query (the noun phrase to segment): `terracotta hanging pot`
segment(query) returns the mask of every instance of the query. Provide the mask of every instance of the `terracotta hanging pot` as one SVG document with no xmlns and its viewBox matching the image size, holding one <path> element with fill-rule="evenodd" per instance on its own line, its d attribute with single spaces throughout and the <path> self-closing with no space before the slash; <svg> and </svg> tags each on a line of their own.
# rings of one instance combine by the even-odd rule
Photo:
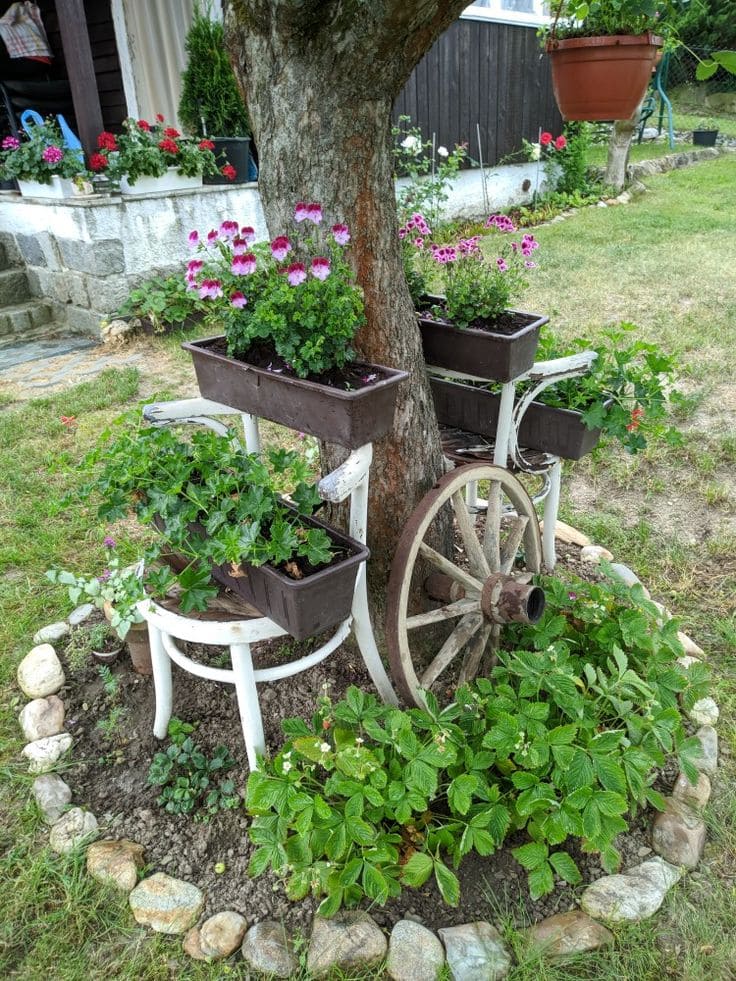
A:
<svg viewBox="0 0 736 981">
<path fill-rule="evenodd" d="M 581 120 L 592 121 L 629 119 L 636 111 L 648 87 L 662 39 L 650 32 L 639 35 L 626 35 L 562 38 L 550 37 L 545 48 L 550 57 L 554 94 L 561 114 L 565 120 Z"/>
</svg>

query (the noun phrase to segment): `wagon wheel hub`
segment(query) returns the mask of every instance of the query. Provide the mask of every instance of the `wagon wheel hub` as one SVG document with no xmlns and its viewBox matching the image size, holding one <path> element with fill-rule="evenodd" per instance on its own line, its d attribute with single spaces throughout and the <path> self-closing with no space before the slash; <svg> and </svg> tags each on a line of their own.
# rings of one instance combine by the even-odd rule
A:
<svg viewBox="0 0 736 981">
<path fill-rule="evenodd" d="M 480 608 L 484 618 L 489 623 L 501 625 L 513 622 L 528 624 L 535 624 L 540 620 L 544 611 L 546 599 L 543 589 L 536 585 L 519 582 L 513 576 L 500 573 L 493 573 L 487 577 L 480 595 Z"/>
</svg>

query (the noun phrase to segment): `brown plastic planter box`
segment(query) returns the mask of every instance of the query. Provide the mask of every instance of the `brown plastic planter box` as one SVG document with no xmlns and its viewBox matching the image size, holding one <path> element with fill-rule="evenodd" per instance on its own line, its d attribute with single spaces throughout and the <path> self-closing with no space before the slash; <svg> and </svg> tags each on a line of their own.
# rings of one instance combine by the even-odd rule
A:
<svg viewBox="0 0 736 981">
<path fill-rule="evenodd" d="M 510 381 L 527 371 L 534 363 L 541 327 L 548 322 L 548 317 L 516 311 L 508 311 L 524 321 L 521 327 L 514 334 L 505 334 L 470 328 L 461 329 L 424 317 L 420 311 L 418 315 L 425 362 L 429 365 L 501 382 Z M 443 297 L 428 296 L 426 300 L 441 303 Z"/>
<path fill-rule="evenodd" d="M 601 433 L 599 429 L 588 429 L 583 422 L 580 412 L 548 406 L 538 402 L 532 402 L 523 417 L 518 437 L 519 446 L 544 452 L 570 460 L 577 460 L 593 450 L 599 441 Z M 499 395 L 480 389 L 435 378 L 430 378 L 430 384 L 439 423 L 487 437 L 495 438 L 500 399 Z"/>
<path fill-rule="evenodd" d="M 295 580 L 269 565 L 255 566 L 243 565 L 245 576 L 234 577 L 229 574 L 227 566 L 213 566 L 213 578 L 277 623 L 298 640 L 315 635 L 343 621 L 350 615 L 356 578 L 361 563 L 369 557 L 369 548 L 317 519 L 302 517 L 304 522 L 326 530 L 333 543 L 343 548 L 348 554 L 331 565 L 300 580 Z"/>
<path fill-rule="evenodd" d="M 384 436 L 392 427 L 398 384 L 409 376 L 407 372 L 369 363 L 357 363 L 366 373 L 380 376 L 375 383 L 352 392 L 262 369 L 212 350 L 213 346 L 224 341 L 223 336 L 183 343 L 182 347 L 192 355 L 199 389 L 203 397 L 317 437 L 353 449 Z"/>
</svg>

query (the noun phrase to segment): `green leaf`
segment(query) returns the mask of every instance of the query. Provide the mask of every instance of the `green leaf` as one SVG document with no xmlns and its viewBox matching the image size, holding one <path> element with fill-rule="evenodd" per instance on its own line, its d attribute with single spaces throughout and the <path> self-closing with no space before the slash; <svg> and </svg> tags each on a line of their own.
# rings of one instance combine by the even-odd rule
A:
<svg viewBox="0 0 736 981">
<path fill-rule="evenodd" d="M 431 875 L 434 864 L 432 858 L 424 852 L 415 852 L 402 868 L 401 873 L 401 881 L 405 884 L 412 887 L 418 887 L 424 884 Z"/>
<path fill-rule="evenodd" d="M 626 778 L 623 770 L 612 758 L 594 755 L 593 760 L 594 768 L 599 781 L 606 790 L 614 791 L 620 794 L 626 794 Z"/>
<path fill-rule="evenodd" d="M 666 807 L 666 800 L 661 794 L 650 787 L 645 789 L 644 796 L 651 806 L 660 811 L 664 811 Z"/>
<path fill-rule="evenodd" d="M 575 754 L 570 764 L 567 775 L 567 780 L 569 785 L 576 788 L 583 788 L 591 785 L 595 778 L 595 774 L 592 763 L 588 754 L 579 749 Z"/>
<path fill-rule="evenodd" d="M 704 61 L 700 61 L 696 69 L 696 81 L 704 81 L 715 75 L 719 68 L 718 62 L 711 60 Z"/>
<path fill-rule="evenodd" d="M 479 828 L 472 829 L 473 841 L 473 846 L 480 856 L 487 856 L 492 854 L 496 849 L 496 845 L 493 837 L 489 832 Z"/>
<path fill-rule="evenodd" d="M 549 863 L 545 861 L 542 865 L 530 871 L 528 877 L 529 889 L 532 900 L 536 900 L 543 896 L 548 894 L 554 890 L 554 880 L 552 868 Z"/>
<path fill-rule="evenodd" d="M 342 887 L 331 892 L 320 904 L 317 910 L 317 914 L 325 918 L 330 918 L 336 914 L 342 904 L 344 894 Z"/>
<path fill-rule="evenodd" d="M 461 774 L 451 782 L 448 791 L 448 801 L 453 812 L 457 812 L 461 815 L 466 815 L 472 803 L 472 796 L 478 786 L 478 781 L 476 776 L 472 774 Z"/>
<path fill-rule="evenodd" d="M 389 891 L 388 883 L 381 871 L 374 866 L 368 863 L 364 863 L 363 868 L 362 882 L 366 895 L 370 898 L 382 904 L 388 899 Z"/>
<path fill-rule="evenodd" d="M 522 846 L 512 850 L 512 855 L 525 869 L 530 870 L 536 869 L 546 862 L 548 854 L 548 849 L 546 845 L 538 842 L 530 842 Z"/>
<path fill-rule="evenodd" d="M 550 855 L 549 860 L 554 870 L 558 876 L 568 883 L 573 885 L 578 884 L 581 880 L 581 875 L 575 862 L 567 852 L 560 851 Z"/>
<path fill-rule="evenodd" d="M 599 812 L 607 817 L 614 817 L 627 811 L 628 807 L 628 803 L 625 797 L 620 794 L 610 791 L 599 791 L 594 795 L 594 800 Z"/>
<path fill-rule="evenodd" d="M 272 847 L 263 845 L 256 850 L 253 854 L 249 863 L 248 870 L 248 875 L 254 878 L 262 874 L 271 865 L 272 859 L 276 853 Z"/>
<path fill-rule="evenodd" d="M 434 872 L 436 881 L 441 895 L 444 901 L 450 906 L 455 907 L 459 905 L 460 891 L 459 881 L 452 871 L 439 860 L 434 860 Z"/>
</svg>

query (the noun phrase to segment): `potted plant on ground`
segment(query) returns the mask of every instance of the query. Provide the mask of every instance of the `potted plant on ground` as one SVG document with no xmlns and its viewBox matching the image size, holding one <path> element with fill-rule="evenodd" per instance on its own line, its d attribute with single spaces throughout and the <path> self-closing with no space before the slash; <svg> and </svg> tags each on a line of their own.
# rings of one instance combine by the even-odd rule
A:
<svg viewBox="0 0 736 981">
<path fill-rule="evenodd" d="M 50 570 L 45 574 L 51 582 L 66 585 L 71 603 L 77 604 L 83 598 L 92 602 L 103 611 L 110 626 L 121 640 L 126 642 L 134 669 L 140 674 L 151 674 L 152 670 L 147 628 L 137 608 L 138 602 L 145 597 L 141 576 L 142 570 L 141 564 L 125 566 L 119 556 L 115 552 L 116 542 L 108 535 L 104 540 L 106 552 L 106 566 L 99 575 L 83 577 L 66 570 Z"/>
<path fill-rule="evenodd" d="M 4 137 L 0 146 L 0 180 L 16 180 L 23 196 L 54 198 L 69 198 L 92 193 L 92 186 L 80 151 L 70 150 L 65 145 L 60 131 L 55 121 L 49 120 L 41 125 L 35 125 L 30 134 L 24 134 L 22 139 L 12 135 Z"/>
<path fill-rule="evenodd" d="M 707 147 L 715 147 L 718 134 L 718 121 L 710 117 L 699 119 L 693 130 L 693 145 Z"/>
<path fill-rule="evenodd" d="M 204 184 L 244 183 L 257 177 L 250 153 L 250 128 L 248 116 L 226 50 L 222 22 L 212 19 L 211 3 L 203 9 L 195 3 L 194 17 L 185 41 L 188 63 L 182 77 L 182 92 L 179 107 L 179 118 L 186 131 L 193 136 L 211 143 L 220 171 L 217 175 L 205 175 Z"/>
<path fill-rule="evenodd" d="M 207 301 L 204 323 L 225 330 L 223 335 L 182 345 L 192 355 L 200 391 L 203 396 L 352 449 L 386 434 L 392 426 L 397 384 L 407 377 L 407 372 L 355 360 L 352 338 L 365 321 L 362 293 L 343 254 L 351 236 L 347 225 L 335 224 L 328 230 L 322 228 L 323 214 L 319 203 L 296 204 L 293 232 L 253 246 L 254 230 L 227 219 L 203 237 L 193 230 L 188 239 L 198 253 L 188 264 L 186 276 L 189 287 Z"/>
<path fill-rule="evenodd" d="M 634 454 L 644 449 L 652 436 L 662 436 L 672 443 L 681 441 L 680 432 L 666 425 L 667 403 L 676 401 L 677 394 L 669 391 L 674 373 L 673 357 L 661 353 L 657 346 L 637 339 L 629 343 L 629 336 L 639 330 L 635 325 L 625 323 L 606 331 L 601 341 L 595 343 L 582 337 L 568 345 L 560 344 L 549 331 L 543 333 L 538 352 L 541 361 L 593 350 L 597 355 L 586 375 L 560 381 L 539 393 L 524 414 L 519 427 L 518 440 L 520 446 L 575 461 L 594 449 L 602 435 L 619 441 L 627 452 Z M 441 424 L 491 438 L 495 437 L 500 395 L 485 386 L 460 384 L 432 377 L 431 384 L 438 420 Z M 519 395 L 534 383 L 528 382 L 519 386 Z"/>
<path fill-rule="evenodd" d="M 139 617 L 137 605 L 149 592 L 163 598 L 175 585 L 181 611 L 204 610 L 223 585 L 299 639 L 321 632 L 349 616 L 358 568 L 370 553 L 362 544 L 311 516 L 321 501 L 306 464 L 295 451 L 272 450 L 264 457 L 247 453 L 228 438 L 206 430 L 194 430 L 186 438 L 171 429 L 137 424 L 124 426 L 91 456 L 95 476 L 80 490 L 85 498 L 92 494 L 100 498 L 99 515 L 104 520 L 117 520 L 133 513 L 142 524 L 155 527 L 159 535 L 145 550 L 145 575 L 137 580 L 131 605 Z M 49 573 L 49 578 L 78 588 L 79 581 L 65 573 Z M 106 589 L 109 579 L 86 591 L 95 596 Z"/>
<path fill-rule="evenodd" d="M 156 124 L 130 118 L 123 122 L 123 131 L 119 136 L 105 131 L 98 138 L 98 151 L 90 156 L 90 168 L 97 173 L 103 173 L 111 179 L 119 181 L 122 194 L 157 193 L 196 189 L 202 185 L 202 175 L 219 173 L 208 141 L 197 141 L 183 137 L 175 128 L 166 126 L 164 116 L 158 115 Z"/>
<path fill-rule="evenodd" d="M 482 378 L 505 382 L 523 373 L 533 364 L 541 327 L 549 319 L 541 315 L 510 309 L 510 304 L 526 287 L 526 274 L 537 265 L 533 257 L 539 245 L 531 234 L 524 234 L 517 240 L 498 241 L 496 237 L 515 232 L 516 228 L 507 216 L 493 214 L 485 224 L 493 232 L 493 250 L 487 255 L 481 248 L 479 235 L 448 245 L 429 244 L 431 229 L 422 214 L 415 214 L 399 230 L 407 278 L 417 310 L 426 364 Z M 427 293 L 427 282 L 439 284 L 439 293 Z"/>
<path fill-rule="evenodd" d="M 674 14 L 674 0 L 618 0 L 614 3 L 603 0 L 559 0 L 555 8 L 555 19 L 545 41 L 545 47 L 550 59 L 554 94 L 562 116 L 567 120 L 617 120 L 630 118 L 640 104 L 651 78 L 657 54 L 663 43 L 662 32 L 667 29 L 667 19 Z"/>
</svg>

